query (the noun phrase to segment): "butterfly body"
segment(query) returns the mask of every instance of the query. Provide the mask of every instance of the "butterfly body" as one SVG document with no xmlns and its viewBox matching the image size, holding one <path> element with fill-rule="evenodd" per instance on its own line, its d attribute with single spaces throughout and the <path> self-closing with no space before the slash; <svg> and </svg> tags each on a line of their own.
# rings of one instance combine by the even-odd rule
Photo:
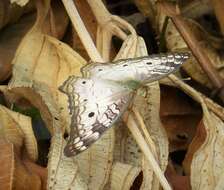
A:
<svg viewBox="0 0 224 190">
<path fill-rule="evenodd" d="M 125 111 L 129 105 L 133 97 L 134 90 L 138 89 L 140 86 L 153 81 L 161 79 L 179 68 L 182 63 L 189 57 L 186 53 L 178 53 L 174 54 L 158 55 L 125 60 L 121 60 L 111 63 L 104 64 L 100 63 L 93 63 L 82 68 L 83 77 L 70 76 L 59 89 L 68 96 L 68 105 L 71 116 L 71 125 L 70 136 L 64 152 L 66 156 L 74 156 L 85 150 L 93 143 L 109 128 L 116 122 Z"/>
</svg>

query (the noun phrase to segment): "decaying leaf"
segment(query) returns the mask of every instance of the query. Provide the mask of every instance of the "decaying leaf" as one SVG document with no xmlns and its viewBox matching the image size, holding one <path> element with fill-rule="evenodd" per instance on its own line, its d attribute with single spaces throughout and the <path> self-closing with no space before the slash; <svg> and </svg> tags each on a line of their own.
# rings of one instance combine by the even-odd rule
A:
<svg viewBox="0 0 224 190">
<path fill-rule="evenodd" d="M 35 19 L 35 14 L 30 14 L 25 17 L 23 17 L 15 24 L 7 27 L 2 31 L 0 33 L 0 63 L 1 67 L 0 74 L 0 81 L 3 81 L 8 78 L 11 73 L 12 67 L 12 66 L 11 62 L 15 54 L 15 52 L 22 38 L 33 24 Z"/>
<path fill-rule="evenodd" d="M 126 164 L 121 163 L 117 162 L 116 161 L 113 165 L 111 177 L 111 184 L 110 189 L 113 190 L 129 190 L 133 184 L 134 181 L 133 181 L 140 173 L 141 169 L 137 167 Z"/>
<path fill-rule="evenodd" d="M 223 140 L 223 134 L 222 130 L 223 122 L 214 112 L 209 109 L 210 105 L 207 102 L 206 98 L 199 93 L 191 87 L 185 84 L 172 75 L 171 77 L 172 81 L 180 88 L 186 93 L 199 103 L 200 103 L 203 113 L 202 123 L 200 124 L 195 137 L 192 142 L 187 153 L 184 164 L 186 173 L 190 174 L 191 184 L 192 189 L 214 189 L 220 185 L 220 180 L 222 180 L 223 164 L 222 165 L 223 156 L 222 152 Z"/>
<path fill-rule="evenodd" d="M 87 190 L 88 188 L 86 184 L 83 180 L 83 178 L 78 171 L 78 167 L 77 162 L 73 159 L 66 157 L 63 152 L 64 150 L 65 143 L 66 143 L 63 137 L 62 131 L 58 130 L 54 134 L 52 138 L 52 142 L 51 149 L 49 154 L 48 173 L 48 183 L 47 185 L 48 189 L 56 189 L 54 190 L 61 189 L 69 189 L 73 190 L 74 189 Z"/>
<path fill-rule="evenodd" d="M 191 189 L 189 176 L 186 176 L 178 175 L 175 170 L 174 167 L 173 168 L 171 161 L 168 166 L 166 171 L 166 175 L 170 183 L 172 184 L 172 188 L 176 190 L 189 190 Z"/>
<path fill-rule="evenodd" d="M 0 144 L 1 148 L 0 161 L 2 166 L 5 166 L 1 170 L 0 175 L 2 180 L 0 180 L 0 186 L 6 189 L 30 189 L 30 188 L 38 190 L 45 189 L 46 181 L 46 169 L 36 165 L 34 162 L 37 160 L 38 155 L 37 144 L 33 132 L 30 118 L 19 113 L 14 112 L 8 109 L 3 106 L 0 106 Z M 31 164 L 37 168 L 34 172 L 33 167 L 29 167 L 25 164 L 29 162 L 34 164 Z"/>
<path fill-rule="evenodd" d="M 161 99 L 160 116 L 165 128 L 168 135 L 169 141 L 169 151 L 171 152 L 179 150 L 183 150 L 187 149 L 193 138 L 195 134 L 196 128 L 201 118 L 201 112 L 200 108 L 193 100 L 189 98 L 183 93 L 178 89 L 165 86 L 161 86 Z"/>
<path fill-rule="evenodd" d="M 224 122 L 213 113 L 209 111 L 206 105 L 202 105 L 203 113 L 203 117 L 201 125 L 199 127 L 198 133 L 189 148 L 188 152 L 186 156 L 185 163 L 186 171 L 190 172 L 192 189 L 220 189 L 223 179 L 223 175 L 224 168 L 222 160 L 224 159 L 224 155 L 222 150 L 224 145 L 224 131 L 223 133 Z M 201 103 L 204 104 L 204 102 Z"/>
<path fill-rule="evenodd" d="M 31 121 L 29 117 L 24 116 L 19 113 L 11 111 L 3 106 L 0 106 L 0 118 L 2 135 L 5 139 L 13 144 L 17 149 L 16 149 L 18 154 L 23 145 L 25 145 L 27 154 L 31 160 L 36 161 L 38 156 L 37 144 L 32 129 Z"/>
<path fill-rule="evenodd" d="M 34 10 L 34 4 L 33 0 L 25 6 L 23 7 L 21 7 L 16 4 L 11 4 L 9 0 L 2 0 L 0 3 L 0 29 L 1 29 L 8 24 L 14 23 L 24 14 L 30 12 Z"/>
</svg>

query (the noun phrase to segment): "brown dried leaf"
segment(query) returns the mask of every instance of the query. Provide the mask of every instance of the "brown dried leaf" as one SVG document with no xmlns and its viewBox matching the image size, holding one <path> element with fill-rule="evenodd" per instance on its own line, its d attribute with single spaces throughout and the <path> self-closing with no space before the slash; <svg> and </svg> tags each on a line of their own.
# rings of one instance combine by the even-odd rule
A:
<svg viewBox="0 0 224 190">
<path fill-rule="evenodd" d="M 223 151 L 224 141 L 224 124 L 214 113 L 210 112 L 204 108 L 204 113 L 203 122 L 206 133 L 206 137 L 203 143 L 197 150 L 193 155 L 193 158 L 191 164 L 191 185 L 193 189 L 215 189 L 217 186 L 223 179 L 222 175 L 224 171 L 223 161 L 224 157 Z M 192 144 L 192 149 L 189 149 L 189 154 L 192 154 L 193 148 L 194 149 Z"/>
<path fill-rule="evenodd" d="M 26 6 L 22 7 L 19 6 L 15 4 L 11 4 L 9 0 L 1 0 L 0 3 L 0 29 L 1 29 L 8 24 L 14 23 L 15 22 L 24 14 L 30 12 L 34 10 L 34 5 L 33 1 L 30 1 Z"/>
<path fill-rule="evenodd" d="M 182 176 L 177 174 L 174 168 L 171 163 L 169 163 L 166 171 L 166 176 L 168 179 L 172 186 L 173 190 L 191 190 L 190 181 L 189 176 Z"/>
<path fill-rule="evenodd" d="M 12 67 L 11 62 L 15 54 L 15 52 L 21 40 L 33 24 L 35 19 L 35 14 L 30 14 L 23 17 L 16 23 L 5 28 L 5 29 L 0 32 L 0 68 L 1 66 L 0 73 L 0 81 L 2 81 L 8 78 L 11 73 Z"/>
<path fill-rule="evenodd" d="M 191 142 L 195 134 L 196 127 L 201 118 L 201 111 L 199 107 L 193 101 L 193 100 L 188 97 L 175 88 L 163 86 L 161 88 L 161 97 L 160 116 L 165 128 L 168 135 L 169 141 L 169 151 L 172 152 L 177 150 L 181 150 L 186 149 Z"/>
<path fill-rule="evenodd" d="M 175 84 L 189 95 L 201 105 L 203 113 L 202 124 L 200 125 L 194 140 L 192 142 L 187 153 L 185 162 L 184 163 L 186 172 L 189 174 L 190 173 L 191 185 L 192 189 L 200 189 L 207 190 L 219 188 L 221 187 L 223 178 L 224 167 L 223 163 L 224 155 L 222 150 L 224 145 L 224 124 L 222 120 L 213 112 L 207 107 L 211 107 L 210 102 L 208 105 L 206 98 L 199 93 L 198 92 L 175 77 L 171 75 L 170 77 Z"/>
<path fill-rule="evenodd" d="M 0 162 L 3 167 L 0 173 L 0 179 L 4 179 L 0 181 L 0 187 L 7 187 L 4 189 L 36 189 L 34 190 L 46 189 L 44 183 L 44 177 L 46 177 L 46 169 L 39 166 L 32 162 L 36 160 L 38 155 L 37 149 L 37 145 L 36 140 L 33 133 L 31 123 L 31 119 L 28 117 L 12 111 L 0 105 L 0 145 L 2 151 L 0 155 Z M 35 166 L 41 172 L 37 172 L 37 170 L 33 170 L 33 167 L 27 167 L 26 162 L 32 163 L 32 166 Z"/>
<path fill-rule="evenodd" d="M 14 112 L 8 109 L 3 106 L 0 106 L 0 121 L 2 128 L 1 133 L 4 138 L 8 141 L 12 143 L 16 148 L 17 153 L 20 155 L 21 148 L 25 148 L 22 146 L 25 146 L 27 154 L 31 160 L 36 161 L 38 157 L 38 153 L 36 140 L 32 130 L 31 119 L 28 117 L 16 112 Z"/>
<path fill-rule="evenodd" d="M 220 28 L 223 35 L 224 35 L 224 17 L 223 13 L 224 5 L 224 1 L 222 0 L 212 0 L 211 3 L 212 1 L 212 5 L 214 9 L 214 11 L 216 15 L 216 17 L 219 23 Z"/>
</svg>

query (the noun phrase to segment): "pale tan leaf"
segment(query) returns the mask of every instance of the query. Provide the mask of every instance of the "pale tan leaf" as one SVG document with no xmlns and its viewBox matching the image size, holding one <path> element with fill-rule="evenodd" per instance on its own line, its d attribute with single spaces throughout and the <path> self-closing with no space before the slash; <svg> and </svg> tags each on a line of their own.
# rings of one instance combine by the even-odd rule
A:
<svg viewBox="0 0 224 190">
<path fill-rule="evenodd" d="M 76 75 L 80 75 L 80 68 L 84 65 L 85 61 L 68 46 L 61 42 L 55 39 L 41 33 L 41 29 L 39 29 L 37 23 L 25 37 L 22 41 L 18 49 L 15 57 L 13 61 L 14 65 L 13 72 L 13 77 L 9 85 L 10 90 L 20 96 L 24 97 L 30 101 L 33 105 L 40 109 L 41 114 L 43 118 L 46 123 L 49 130 L 52 131 L 51 125 L 52 119 L 52 115 L 56 115 L 53 118 L 60 119 L 58 115 L 62 112 L 62 114 L 67 116 L 62 116 L 63 122 L 68 122 L 69 118 L 67 108 L 67 97 L 63 94 L 58 91 L 58 87 L 65 81 L 68 76 L 72 74 Z"/>
<path fill-rule="evenodd" d="M 165 130 L 162 125 L 159 114 L 160 102 L 160 94 L 159 87 L 157 82 L 156 81 L 153 85 L 152 82 L 147 88 L 139 89 L 138 94 L 140 96 L 136 96 L 136 98 L 134 104 L 139 111 L 142 116 L 148 131 L 149 131 L 150 137 L 152 138 L 154 145 L 155 148 L 156 146 L 156 154 L 155 156 L 160 166 L 162 171 L 164 172 L 167 166 L 168 162 L 168 139 Z M 145 157 L 144 157 L 142 165 L 144 177 L 143 180 L 142 189 L 147 189 L 150 185 L 152 190 L 159 189 L 160 185 L 158 179 L 153 172 L 151 167 L 147 161 Z M 152 180 L 150 183 L 149 178 L 150 175 Z M 153 150 L 152 146 L 151 149 Z"/>
<path fill-rule="evenodd" d="M 64 155 L 63 150 L 64 152 L 65 140 L 63 139 L 63 135 L 61 131 L 56 131 L 58 132 L 55 132 L 52 138 L 51 147 L 49 155 L 48 170 L 48 189 L 56 189 L 54 190 L 61 189 L 69 189 L 73 190 L 74 189 L 87 190 L 87 184 L 83 181 L 82 177 L 78 171 L 78 167 L 77 163 L 73 158 L 69 158 Z"/>
<path fill-rule="evenodd" d="M 111 185 L 110 189 L 113 190 L 129 190 L 133 184 L 135 179 L 140 175 L 141 169 L 140 167 L 137 167 L 126 164 L 121 163 L 117 162 L 116 161 L 113 165 L 111 173 Z"/>
<path fill-rule="evenodd" d="M 3 140 L 1 133 L 0 135 L 0 150 L 1 148 L 0 163 L 1 167 L 0 174 L 0 186 L 2 189 L 11 190 L 13 185 L 13 172 L 15 168 L 14 159 L 13 148 L 13 144 L 9 142 L 7 142 L 4 138 Z M 0 127 L 0 130 L 2 130 L 2 127 Z"/>
<path fill-rule="evenodd" d="M 101 38 L 97 41 L 97 45 L 104 58 L 107 60 L 109 57 L 109 51 L 111 43 L 110 44 L 110 40 L 113 34 L 125 41 L 115 59 L 124 58 L 134 57 L 139 54 L 140 50 L 137 50 L 138 46 L 138 37 L 133 27 L 118 16 L 111 15 L 107 10 L 101 1 L 93 0 L 88 2 L 93 11 L 100 26 L 97 35 Z M 95 47 L 94 43 L 86 29 L 79 15 L 75 5 L 70 1 L 62 0 L 70 17 L 73 24 L 89 55 L 93 61 L 102 61 L 102 59 Z M 159 178 L 165 189 L 170 189 L 169 185 L 161 171 L 150 150 L 144 138 L 140 135 L 137 137 L 141 137 L 141 141 L 145 142 L 140 144 L 141 147 L 144 143 L 144 148 L 143 150 L 145 155 L 150 155 L 150 160 L 147 156 L 147 164 L 149 164 L 148 161 L 152 162 L 152 168 L 155 169 L 156 174 Z M 84 163 L 86 164 L 82 164 L 82 167 L 86 167 L 87 164 L 86 172 L 89 164 Z M 127 31 L 132 34 L 128 35 L 123 31 Z M 93 188 L 104 188 L 98 185 Z M 91 172 L 97 169 L 95 167 Z M 133 128 L 138 126 L 135 124 Z M 140 134 L 141 132 L 139 131 L 136 133 Z M 131 122 L 129 125 L 129 130 L 130 128 Z M 90 180 L 92 177 L 90 174 Z M 106 181 L 102 183 L 106 184 Z M 140 142 L 138 138 L 138 143 Z M 112 144 L 114 142 L 109 142 Z M 93 158 L 90 156 L 91 160 Z M 145 45 L 142 47 L 145 48 Z M 98 158 L 95 159 L 98 161 Z M 89 181 L 89 178 L 86 179 Z M 99 166 L 99 162 L 97 162 Z M 102 37 L 105 36 L 105 38 Z"/>
<path fill-rule="evenodd" d="M 152 84 L 147 87 L 138 90 L 137 95 L 135 99 L 133 104 L 140 113 L 146 128 L 147 133 L 149 133 L 153 141 L 152 143 L 152 147 L 149 145 L 152 151 L 156 149 L 154 157 L 156 157 L 162 170 L 165 171 L 168 161 L 168 140 L 164 129 L 161 123 L 159 115 L 160 101 L 160 92 L 159 87 L 157 82 Z M 116 139 L 115 144 L 114 159 L 117 161 L 121 161 L 131 165 L 142 167 L 143 173 L 143 180 L 142 184 L 141 189 L 159 189 L 160 187 L 159 180 L 155 175 L 148 161 L 142 154 L 138 146 L 133 138 L 124 126 L 119 126 L 120 128 L 116 130 Z M 123 58 L 127 57 L 143 56 L 147 55 L 146 47 L 144 41 L 141 37 L 137 37 L 131 34 L 125 41 L 122 46 L 117 56 L 118 58 L 122 57 Z M 151 139 L 148 139 L 150 142 L 151 144 Z"/>
<path fill-rule="evenodd" d="M 74 158 L 77 162 L 79 167 L 79 171 L 88 185 L 89 189 L 103 189 L 108 180 L 111 171 L 112 165 L 113 156 L 114 142 L 114 130 L 110 129 L 95 143 L 87 150 L 81 154 Z"/>
<path fill-rule="evenodd" d="M 28 117 L 16 112 L 11 111 L 3 106 L 0 106 L 0 145 L 2 151 L 0 155 L 0 162 L 3 167 L 0 173 L 0 179 L 2 179 L 1 183 L 1 187 L 9 187 L 5 189 L 31 189 L 37 190 L 46 189 L 44 185 L 44 176 L 46 172 L 46 169 L 36 165 L 33 161 L 36 161 L 38 156 L 38 152 L 36 140 L 34 136 L 31 124 L 31 119 Z M 26 162 L 32 163 L 32 165 L 39 169 L 33 170 L 33 167 L 27 167 Z"/>
<path fill-rule="evenodd" d="M 5 138 L 10 142 L 14 144 L 18 149 L 18 150 L 22 148 L 24 142 L 24 144 L 27 152 L 30 159 L 34 161 L 36 161 L 38 157 L 38 153 L 37 144 L 33 131 L 30 117 L 25 116 L 19 113 L 15 112 L 12 111 L 3 106 L 0 106 L 0 122 L 3 127 L 2 131 L 3 130 Z"/>
<path fill-rule="evenodd" d="M 200 147 L 195 151 L 192 158 L 191 167 L 191 185 L 193 189 L 205 189 L 203 190 L 212 189 L 216 189 L 221 180 L 223 180 L 222 173 L 223 175 L 224 169 L 222 160 L 224 159 L 223 149 L 224 143 L 224 125 L 223 121 L 218 118 L 214 113 L 208 111 L 206 107 L 204 107 L 203 110 L 204 111 L 203 122 L 206 135 L 204 141 Z M 191 145 L 188 154 L 191 154 Z M 192 148 L 194 146 L 192 143 Z"/>
</svg>

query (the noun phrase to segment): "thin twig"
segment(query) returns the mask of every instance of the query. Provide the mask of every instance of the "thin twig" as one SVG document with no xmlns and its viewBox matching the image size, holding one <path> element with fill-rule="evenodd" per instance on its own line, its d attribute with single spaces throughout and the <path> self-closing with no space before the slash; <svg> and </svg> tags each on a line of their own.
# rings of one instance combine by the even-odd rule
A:
<svg viewBox="0 0 224 190">
<path fill-rule="evenodd" d="M 103 60 L 96 48 L 93 41 L 90 36 L 81 18 L 80 17 L 75 5 L 73 1 L 71 0 L 62 0 L 63 3 L 69 16 L 74 27 L 77 33 L 81 40 L 83 45 L 92 61 L 99 62 L 103 62 Z"/>
<path fill-rule="evenodd" d="M 224 102 L 224 82 L 222 78 L 220 76 L 217 70 L 213 67 L 212 62 L 202 47 L 201 47 L 199 42 L 186 22 L 183 18 L 179 13 L 175 6 L 170 3 L 164 2 L 159 2 L 158 5 L 162 12 L 171 18 L 171 19 L 185 41 L 188 45 L 198 62 L 213 84 L 215 88 L 219 91 L 219 95 L 220 99 Z"/>
<path fill-rule="evenodd" d="M 168 182 L 159 166 L 146 142 L 139 129 L 138 128 L 138 124 L 137 126 L 135 119 L 134 121 L 134 117 L 132 113 L 129 113 L 127 117 L 128 117 L 126 123 L 129 129 L 137 143 L 142 151 L 146 158 L 149 162 L 151 166 L 152 167 L 155 174 L 159 180 L 164 190 L 172 190 L 169 183 Z"/>
<path fill-rule="evenodd" d="M 180 88 L 187 94 L 191 96 L 194 100 L 200 103 L 202 102 L 202 100 L 204 101 L 207 107 L 221 119 L 224 121 L 224 108 L 220 106 L 207 97 L 202 94 L 193 88 L 176 77 L 176 76 L 172 74 L 168 76 L 169 79 Z"/>
<path fill-rule="evenodd" d="M 148 142 L 148 144 L 152 150 L 154 156 L 157 157 L 157 153 L 155 145 L 149 134 L 149 133 L 146 127 L 142 117 L 141 116 L 138 110 L 133 106 L 132 105 L 132 110 L 142 130 L 143 134 L 145 137 L 145 138 Z"/>
</svg>

